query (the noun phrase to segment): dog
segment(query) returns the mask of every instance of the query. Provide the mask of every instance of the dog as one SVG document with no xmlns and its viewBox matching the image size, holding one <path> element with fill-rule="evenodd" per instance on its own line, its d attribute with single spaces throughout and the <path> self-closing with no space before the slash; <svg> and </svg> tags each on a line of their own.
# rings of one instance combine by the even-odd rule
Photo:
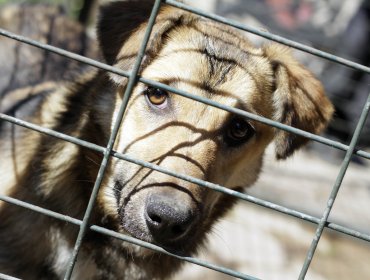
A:
<svg viewBox="0 0 370 280">
<path fill-rule="evenodd" d="M 333 108 L 318 80 L 292 57 L 288 48 L 274 42 L 257 48 L 239 33 L 231 28 L 165 4 L 160 9 L 139 72 L 140 76 L 237 108 L 313 133 L 320 133 L 331 119 Z M 285 159 L 306 143 L 307 139 L 269 126 L 139 82 L 135 86 L 114 145 L 114 150 L 160 166 L 164 168 L 240 191 L 254 183 L 260 175 L 265 148 L 273 141 L 277 159 Z M 195 254 L 205 241 L 212 226 L 231 209 L 237 199 L 182 180 L 112 157 L 109 162 L 90 222 L 160 246 L 171 252 L 178 252 L 184 255 Z M 1 189 L 10 196 L 82 220 L 102 158 L 101 154 L 71 143 L 3 122 L 1 129 Z M 14 96 L 35 96 L 18 109 L 18 115 L 31 122 L 106 147 L 129 79 L 97 69 L 63 86 L 58 83 L 49 82 L 15 91 Z M 77 227 L 2 201 L 0 205 L 0 272 L 26 279 L 63 279 L 78 231 Z M 181 261 L 166 255 L 89 231 L 84 239 L 72 279 L 165 279 L 174 274 L 181 266 Z M 115 1 L 101 7 L 97 28 L 98 39 L 101 51 L 107 63 L 126 71 L 131 71 L 144 36 L 153 1 Z"/>
</svg>

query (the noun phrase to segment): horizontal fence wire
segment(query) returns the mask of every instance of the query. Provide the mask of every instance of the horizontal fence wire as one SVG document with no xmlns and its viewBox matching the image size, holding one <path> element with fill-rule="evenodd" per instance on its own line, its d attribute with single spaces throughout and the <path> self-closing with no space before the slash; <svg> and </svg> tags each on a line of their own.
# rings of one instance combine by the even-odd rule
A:
<svg viewBox="0 0 370 280">
<path fill-rule="evenodd" d="M 7 275 L 0 273 L 0 279 L 5 280 L 22 280 L 18 278 L 17 278 Z"/>
<path fill-rule="evenodd" d="M 336 63 L 341 64 L 354 69 L 370 74 L 370 68 L 366 66 L 360 64 L 326 52 L 317 49 L 295 41 L 273 34 L 263 30 L 251 27 L 221 16 L 216 15 L 211 13 L 205 12 L 201 10 L 173 0 L 164 0 L 164 2 L 175 7 L 188 11 L 213 20 L 236 28 L 256 35 L 294 48 L 302 51 L 328 60 Z"/>
<path fill-rule="evenodd" d="M 314 134 L 277 122 L 267 118 L 216 102 L 203 97 L 192 94 L 182 90 L 171 87 L 165 84 L 138 76 L 138 81 L 142 82 L 148 85 L 162 89 L 197 101 L 247 118 L 272 126 L 279 129 L 305 137 L 310 140 L 315 141 L 343 151 L 348 151 L 348 145 Z M 129 77 L 130 73 L 117 68 L 72 52 L 30 39 L 24 36 L 19 35 L 0 28 L 0 35 L 40 48 L 79 62 L 125 77 Z M 363 158 L 370 159 L 370 153 L 362 150 L 356 150 L 354 154 Z"/>
<path fill-rule="evenodd" d="M 128 78 L 128 85 L 125 92 L 123 101 L 110 138 L 107 147 L 102 147 L 86 141 L 61 133 L 0 113 L 0 119 L 94 150 L 104 155 L 84 217 L 82 221 L 77 219 L 6 196 L 0 195 L 0 200 L 20 206 L 76 225 L 81 228 L 66 272 L 65 279 L 70 279 L 84 235 L 87 229 L 107 235 L 175 257 L 185 261 L 206 267 L 241 279 L 258 279 L 248 275 L 199 260 L 199 259 L 172 254 L 160 247 L 123 234 L 112 231 L 95 225 L 89 227 L 88 222 L 110 156 L 116 157 L 199 185 L 262 206 L 314 223 L 318 225 L 317 231 L 306 258 L 301 272 L 300 279 L 304 278 L 320 238 L 325 227 L 365 240 L 370 241 L 369 235 L 328 221 L 329 214 L 353 154 L 370 160 L 370 153 L 354 149 L 369 110 L 370 97 L 364 108 L 356 130 L 349 146 L 314 134 L 279 123 L 263 117 L 209 100 L 138 76 L 138 72 L 153 25 L 161 3 L 162 2 L 257 35 L 349 67 L 370 74 L 370 68 L 365 66 L 276 35 L 247 26 L 220 16 L 214 15 L 172 0 L 156 0 L 153 7 L 144 39 L 132 72 L 130 73 L 86 57 L 69 52 L 65 50 L 41 43 L 5 30 L 0 29 L 0 35 L 8 37 L 63 56 Z M 309 139 L 346 152 L 342 165 L 328 202 L 324 215 L 321 219 L 242 193 L 231 190 L 222 186 L 201 180 L 184 174 L 180 174 L 153 164 L 114 151 L 113 146 L 128 100 L 135 84 L 139 81 L 209 105 L 304 137 Z M 10 276 L 0 273 L 0 279 L 18 279 Z"/>
<path fill-rule="evenodd" d="M 251 195 L 235 191 L 225 187 L 205 181 L 183 174 L 175 172 L 159 166 L 158 165 L 134 158 L 128 155 L 117 152 L 113 150 L 111 155 L 126 161 L 140 165 L 144 167 L 152 169 L 165 174 L 170 175 L 175 177 L 225 194 L 234 196 L 242 200 L 253 203 L 257 205 L 283 213 L 293 217 L 301 219 L 319 225 L 320 219 L 311 215 L 287 208 L 283 206 L 272 203 L 266 200 L 260 199 Z M 25 121 L 0 113 L 0 119 L 40 132 L 87 148 L 104 154 L 105 148 L 101 146 L 61 133 Z M 349 228 L 331 222 L 327 222 L 326 227 L 339 232 L 370 242 L 370 235 L 353 230 Z M 5 196 L 0 196 L 1 201 Z"/>
<path fill-rule="evenodd" d="M 141 246 L 173 257 L 217 271 L 240 279 L 251 280 L 257 280 L 258 278 L 253 277 L 221 266 L 215 265 L 205 261 L 196 258 L 178 255 L 171 253 L 167 251 L 161 247 L 155 245 L 130 236 L 110 230 L 100 226 L 95 225 L 91 225 L 89 229 L 96 232 L 112 237 L 128 242 Z M 9 203 L 25 208 L 59 220 L 73 224 L 80 227 L 83 223 L 81 220 L 65 215 L 40 207 L 34 205 L 21 200 L 2 195 L 0 195 L 0 200 Z M 13 280 L 18 278 L 11 277 L 9 278 L 4 278 L 9 276 L 0 273 L 0 279 L 9 279 Z"/>
<path fill-rule="evenodd" d="M 176 177 L 196 183 L 201 186 L 215 185 L 212 189 L 236 196 L 241 199 L 272 209 L 276 210 L 289 215 L 311 222 L 318 224 L 320 220 L 318 218 L 312 217 L 306 214 L 297 212 L 287 208 L 241 193 L 233 194 L 231 190 L 207 182 L 203 182 L 193 177 L 194 181 L 191 181 L 189 176 L 174 173 L 153 164 L 134 159 L 122 154 L 113 151 L 112 155 L 131 162 L 171 175 L 176 175 Z M 6 115 L 0 114 L 0 119 L 2 119 L 58 138 L 73 143 L 92 149 L 99 152 L 104 153 L 105 148 L 70 136 L 66 135 L 31 124 Z M 81 225 L 81 221 L 77 219 L 48 210 L 7 196 L 0 195 L 0 200 L 32 210 L 57 219 L 77 225 Z M 122 234 L 118 233 L 97 226 L 93 226 L 89 229 L 118 238 L 124 241 L 132 242 L 134 240 L 136 245 L 145 245 L 145 247 L 151 249 L 161 252 L 163 252 L 163 249 L 159 247 Z M 368 241 L 370 241 L 370 236 L 355 231 L 332 223 L 326 223 L 326 226 L 334 230 Z M 237 273 L 237 274 L 229 272 L 228 269 L 216 266 L 216 270 L 241 279 L 255 279 L 252 277 L 248 276 Z M 180 259 L 209 268 L 212 268 L 210 264 L 194 258 L 186 257 L 179 257 Z"/>
</svg>

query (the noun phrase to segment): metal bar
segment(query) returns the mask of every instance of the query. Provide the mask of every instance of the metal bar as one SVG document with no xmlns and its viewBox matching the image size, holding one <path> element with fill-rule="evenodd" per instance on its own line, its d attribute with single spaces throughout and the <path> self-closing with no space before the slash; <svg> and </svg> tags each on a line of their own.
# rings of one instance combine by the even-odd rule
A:
<svg viewBox="0 0 370 280">
<path fill-rule="evenodd" d="M 50 136 L 58 138 L 62 140 L 82 146 L 99 152 L 104 153 L 105 149 L 105 148 L 97 145 L 90 142 L 85 141 L 72 136 L 55 131 L 51 129 L 40 126 L 29 122 L 18 119 L 18 118 L 6 115 L 7 114 L 0 113 L 0 120 L 3 120 L 14 124 L 20 126 L 39 132 Z"/>
<path fill-rule="evenodd" d="M 291 216 L 317 224 L 319 223 L 320 219 L 301 212 L 290 209 L 253 196 L 231 190 L 222 186 L 205 181 L 186 175 L 175 172 L 172 171 L 151 163 L 137 159 L 125 154 L 119 153 L 113 150 L 111 154 L 113 156 L 147 168 L 150 168 L 157 171 L 201 186 L 206 187 L 225 194 L 234 196 L 242 200 L 256 204 Z M 44 128 L 16 118 L 5 115 L 0 113 L 0 119 L 20 125 L 46 134 L 93 150 L 104 154 L 105 148 L 89 142 Z M 365 234 L 337 224 L 329 222 L 325 225 L 329 228 L 342 233 L 365 240 L 370 242 L 370 235 Z M 2 196 L 0 196 L 0 200 L 2 200 Z"/>
<path fill-rule="evenodd" d="M 251 276 L 241 273 L 232 270 L 224 267 L 208 263 L 208 262 L 195 258 L 186 256 L 182 256 L 171 253 L 167 251 L 161 247 L 155 245 L 127 235 L 113 231 L 97 225 L 90 226 L 90 230 L 97 232 L 101 234 L 106 235 L 131 243 L 162 253 L 172 256 L 176 258 L 202 266 L 211 269 L 242 279 L 253 280 L 258 279 Z M 30 203 L 24 202 L 21 200 L 1 195 L 0 196 L 0 200 L 40 213 L 54 218 L 80 226 L 83 222 L 81 220 L 73 218 L 69 216 L 63 215 L 53 211 L 38 207 Z M 4 278 L 7 279 L 14 280 L 18 278 Z M 0 280 L 1 276 L 4 274 L 0 274 Z"/>
<path fill-rule="evenodd" d="M 220 185 L 205 181 L 186 175 L 171 171 L 160 166 L 154 164 L 130 157 L 129 155 L 121 154 L 113 151 L 113 156 L 157 171 L 195 184 L 199 186 L 204 187 L 229 195 L 233 196 L 241 200 L 253 203 L 276 211 L 290 216 L 314 223 L 319 224 L 320 220 L 319 218 L 276 204 L 247 194 L 238 192 L 224 187 Z M 330 222 L 326 222 L 326 226 L 331 229 L 365 240 L 370 242 L 370 235 L 353 230 Z"/>
<path fill-rule="evenodd" d="M 78 54 L 47 44 L 36 41 L 21 35 L 16 34 L 6 30 L 0 28 L 0 35 L 20 42 L 42 49 L 73 60 L 104 70 L 126 77 L 129 77 L 129 73 L 120 69 L 87 57 Z"/>
<path fill-rule="evenodd" d="M 154 81 L 144 78 L 140 78 L 139 81 L 158 88 L 189 98 L 220 109 L 226 111 L 260 122 L 273 127 L 292 133 L 305 137 L 308 139 L 324 144 L 331 147 L 346 151 L 348 150 L 348 146 L 339 142 L 335 141 L 329 139 L 306 131 L 286 125 L 258 115 L 248 112 L 244 111 L 240 109 L 224 105 L 214 101 L 201 96 L 194 95 L 178 89 L 175 89 L 167 85 Z M 361 150 L 357 150 L 355 154 L 364 158 L 370 159 L 370 153 Z"/>
<path fill-rule="evenodd" d="M 256 280 L 259 279 L 239 272 L 216 265 L 194 258 L 185 256 L 181 256 L 176 254 L 171 253 L 160 247 L 144 241 L 122 234 L 116 232 L 102 227 L 96 226 L 91 226 L 91 230 L 107 235 L 144 247 L 164 254 L 169 255 L 175 258 L 182 260 L 208 268 L 240 279 L 251 280 Z"/>
<path fill-rule="evenodd" d="M 311 54 L 348 67 L 370 74 L 370 68 L 361 64 L 340 57 L 308 46 L 285 38 L 277 35 L 248 26 L 241 24 L 237 22 L 214 14 L 208 13 L 198 9 L 173 0 L 163 0 L 163 2 L 176 7 L 202 16 L 234 27 L 238 29 L 243 30 L 276 42 L 292 47 Z M 32 40 L 20 35 L 18 35 L 0 28 L 0 35 L 38 47 L 58 54 L 63 54 L 65 56 L 82 62 L 80 59 L 84 57 L 55 47 Z M 88 59 L 95 64 L 103 64 L 91 59 Z"/>
<path fill-rule="evenodd" d="M 135 85 L 140 66 L 144 56 L 145 50 L 149 40 L 162 0 L 155 0 L 153 7 L 143 39 L 131 74 L 123 98 L 122 103 L 118 112 L 108 144 L 104 152 L 104 156 L 101 164 L 98 173 L 83 220 L 75 245 L 64 279 L 69 280 L 71 277 L 83 239 L 88 228 L 88 222 L 90 217 L 106 170 L 108 165 L 109 160 L 120 126 L 124 114 L 126 110 L 129 99 Z"/>
<path fill-rule="evenodd" d="M 341 165 L 340 171 L 338 175 L 329 198 L 327 202 L 327 206 L 317 228 L 315 235 L 308 252 L 303 266 L 298 279 L 304 279 L 307 273 L 309 267 L 326 224 L 338 193 L 354 152 L 356 144 L 360 136 L 368 116 L 370 108 L 370 93 L 369 93 L 367 101 L 363 109 L 359 120 L 352 138 L 350 143 L 349 148 Z"/>
<path fill-rule="evenodd" d="M 17 278 L 7 275 L 0 273 L 0 279 L 5 280 L 22 280 L 18 278 Z"/>
<path fill-rule="evenodd" d="M 81 225 L 81 221 L 79 220 L 66 215 L 61 214 L 35 205 L 30 203 L 25 202 L 21 200 L 13 198 L 8 196 L 2 195 L 0 195 L 0 200 L 18 206 L 40 213 L 44 215 L 64 221 L 70 223 L 77 225 Z"/>
<path fill-rule="evenodd" d="M 57 219 L 77 225 L 81 225 L 82 221 L 77 219 L 48 210 L 45 209 L 23 201 L 6 196 L 0 195 L 0 200 L 34 211 Z M 163 248 L 120 233 L 115 232 L 105 228 L 94 225 L 89 228 L 96 232 L 97 232 L 132 243 L 143 246 L 150 249 L 164 253 L 168 253 Z M 211 267 L 205 262 L 201 260 L 195 258 L 189 257 L 185 257 L 169 254 L 170 255 L 188 262 L 207 267 L 207 268 L 214 269 Z M 218 267 L 217 271 L 222 272 L 229 269 L 223 268 L 219 266 L 215 266 Z M 244 275 L 242 279 L 254 279 L 252 278 L 248 278 Z M 318 221 L 320 219 L 314 218 Z M 236 275 L 232 275 L 236 277 Z"/>
<path fill-rule="evenodd" d="M 339 142 L 296 128 L 271 120 L 267 118 L 250 113 L 233 107 L 227 106 L 206 98 L 189 93 L 179 89 L 173 88 L 165 84 L 154 81 L 138 76 L 138 81 L 142 82 L 149 85 L 189 98 L 220 109 L 263 123 L 285 131 L 299 135 L 331 147 L 346 151 L 348 150 L 348 146 Z M 50 51 L 57 54 L 95 67 L 125 77 L 130 77 L 129 73 L 120 69 L 74 53 L 66 51 L 62 49 L 38 42 L 2 29 L 0 27 L 0 35 L 43 49 Z M 360 150 L 359 150 L 354 153 L 358 156 L 368 159 L 370 159 L 370 153 Z"/>
<path fill-rule="evenodd" d="M 201 10 L 173 0 L 164 0 L 165 3 L 170 5 L 196 14 L 204 17 L 236 28 L 276 42 L 280 43 L 311 54 L 348 67 L 370 74 L 370 68 L 363 65 L 320 50 L 292 40 L 255 28 L 240 23 L 212 13 L 205 12 Z"/>
</svg>

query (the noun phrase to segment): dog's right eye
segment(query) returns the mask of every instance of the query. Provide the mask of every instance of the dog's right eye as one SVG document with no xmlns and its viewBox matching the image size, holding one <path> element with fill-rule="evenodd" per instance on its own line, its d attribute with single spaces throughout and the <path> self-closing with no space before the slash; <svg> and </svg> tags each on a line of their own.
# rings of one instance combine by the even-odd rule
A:
<svg viewBox="0 0 370 280">
<path fill-rule="evenodd" d="M 166 107 L 167 103 L 168 93 L 160 89 L 151 87 L 148 87 L 145 91 L 144 93 L 148 101 L 153 105 L 157 107 L 162 109 L 162 108 Z"/>
<path fill-rule="evenodd" d="M 235 118 L 230 121 L 230 122 L 227 127 L 226 134 L 225 132 L 224 139 L 225 143 L 230 147 L 236 147 L 246 142 L 255 135 L 255 130 L 249 122 L 242 118 Z"/>
</svg>

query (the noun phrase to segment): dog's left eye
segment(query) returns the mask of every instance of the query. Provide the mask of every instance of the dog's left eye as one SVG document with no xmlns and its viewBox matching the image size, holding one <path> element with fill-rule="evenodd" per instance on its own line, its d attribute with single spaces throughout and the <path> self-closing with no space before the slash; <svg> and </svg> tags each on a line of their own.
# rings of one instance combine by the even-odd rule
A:
<svg viewBox="0 0 370 280">
<path fill-rule="evenodd" d="M 146 96 L 148 101 L 154 106 L 162 108 L 166 106 L 168 95 L 168 93 L 160 89 L 151 87 L 148 87 L 144 92 Z"/>
<path fill-rule="evenodd" d="M 233 147 L 239 146 L 240 145 L 248 141 L 255 133 L 255 131 L 253 127 L 245 120 L 241 118 L 234 118 L 236 119 L 232 119 L 227 127 L 226 134 L 225 132 L 224 140 L 228 146 Z"/>
</svg>

